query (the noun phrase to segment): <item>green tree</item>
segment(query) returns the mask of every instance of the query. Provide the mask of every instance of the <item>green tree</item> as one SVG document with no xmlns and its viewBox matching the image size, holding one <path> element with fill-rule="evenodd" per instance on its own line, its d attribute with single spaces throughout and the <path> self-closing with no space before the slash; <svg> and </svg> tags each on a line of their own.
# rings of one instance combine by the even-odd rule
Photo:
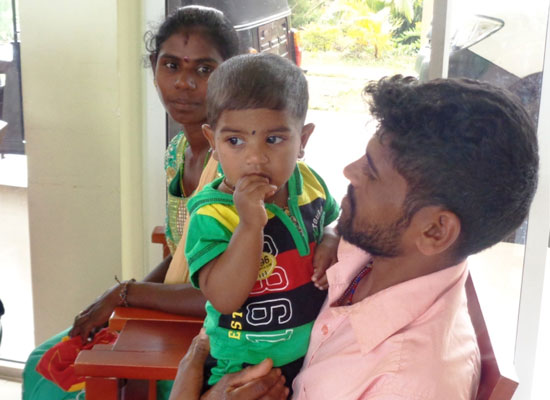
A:
<svg viewBox="0 0 550 400">
<path fill-rule="evenodd" d="M 13 41 L 13 25 L 12 4 L 11 0 L 0 0 L 0 43 L 4 43 Z"/>
<path fill-rule="evenodd" d="M 373 50 L 375 58 L 380 58 L 384 51 L 391 47 L 391 40 L 393 27 L 390 20 L 390 10 L 386 6 L 378 10 L 370 8 L 364 0 L 345 0 L 341 2 L 342 6 L 343 28 L 344 34 L 356 40 L 355 44 L 358 48 L 371 47 Z"/>
<path fill-rule="evenodd" d="M 330 2 L 332 0 L 289 0 L 288 2 L 292 12 L 292 28 L 301 28 L 320 19 L 324 12 L 326 3 Z"/>
</svg>

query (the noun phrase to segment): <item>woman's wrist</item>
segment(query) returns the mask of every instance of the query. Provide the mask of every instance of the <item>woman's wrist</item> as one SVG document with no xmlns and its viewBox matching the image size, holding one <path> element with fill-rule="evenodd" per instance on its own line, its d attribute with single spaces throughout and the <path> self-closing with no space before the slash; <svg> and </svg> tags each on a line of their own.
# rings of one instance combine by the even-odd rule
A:
<svg viewBox="0 0 550 400">
<path fill-rule="evenodd" d="M 118 276 L 115 276 L 115 280 L 119 283 L 118 288 L 118 293 L 117 300 L 118 302 L 116 306 L 121 307 L 119 306 L 129 307 L 130 305 L 128 299 L 128 294 L 129 286 L 134 283 L 136 282 L 136 280 L 132 278 L 132 279 L 120 282 L 117 277 Z"/>
</svg>

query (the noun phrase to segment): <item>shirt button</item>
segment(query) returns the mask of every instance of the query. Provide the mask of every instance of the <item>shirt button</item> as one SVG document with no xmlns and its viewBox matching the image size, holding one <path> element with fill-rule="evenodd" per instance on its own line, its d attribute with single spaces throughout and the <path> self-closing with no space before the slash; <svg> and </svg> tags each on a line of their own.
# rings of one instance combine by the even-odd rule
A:
<svg viewBox="0 0 550 400">
<path fill-rule="evenodd" d="M 327 335 L 329 331 L 329 330 L 326 324 L 324 324 L 321 329 L 321 331 L 323 335 Z"/>
</svg>

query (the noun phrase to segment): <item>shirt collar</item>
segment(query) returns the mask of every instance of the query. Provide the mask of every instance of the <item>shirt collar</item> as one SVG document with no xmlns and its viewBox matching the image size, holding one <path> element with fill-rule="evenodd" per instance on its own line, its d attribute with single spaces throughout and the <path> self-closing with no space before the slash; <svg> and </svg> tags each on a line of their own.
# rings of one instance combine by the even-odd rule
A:
<svg viewBox="0 0 550 400">
<path fill-rule="evenodd" d="M 393 334 L 411 323 L 428 310 L 443 295 L 448 294 L 449 301 L 460 301 L 463 286 L 467 277 L 467 267 L 465 261 L 456 265 L 431 274 L 400 283 L 376 293 L 353 305 L 340 307 L 331 307 L 331 313 L 349 316 L 353 330 L 363 352 L 367 353 Z M 327 271 L 329 286 L 328 304 L 334 304 L 345 290 L 356 275 L 369 261 L 370 255 L 359 249 L 345 242 L 340 242 L 348 247 L 343 253 L 344 258 L 339 254 L 339 262 Z M 369 329 L 369 334 L 365 335 L 365 330 L 374 324 L 376 329 Z"/>
</svg>

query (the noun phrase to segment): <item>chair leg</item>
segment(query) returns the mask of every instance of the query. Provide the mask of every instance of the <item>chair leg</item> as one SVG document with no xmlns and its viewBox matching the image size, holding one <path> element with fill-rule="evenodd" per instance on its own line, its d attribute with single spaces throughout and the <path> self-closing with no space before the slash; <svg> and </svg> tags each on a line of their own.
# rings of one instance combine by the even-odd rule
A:
<svg viewBox="0 0 550 400">
<path fill-rule="evenodd" d="M 114 378 L 109 378 L 87 377 L 86 380 L 86 400 L 119 400 L 119 384 L 118 379 Z"/>
<path fill-rule="evenodd" d="M 121 392 L 121 400 L 157 400 L 156 384 L 156 380 L 132 380 L 128 379 L 122 387 Z"/>
<path fill-rule="evenodd" d="M 149 380 L 148 395 L 148 400 L 157 400 L 157 388 L 156 381 L 154 380 Z"/>
</svg>

